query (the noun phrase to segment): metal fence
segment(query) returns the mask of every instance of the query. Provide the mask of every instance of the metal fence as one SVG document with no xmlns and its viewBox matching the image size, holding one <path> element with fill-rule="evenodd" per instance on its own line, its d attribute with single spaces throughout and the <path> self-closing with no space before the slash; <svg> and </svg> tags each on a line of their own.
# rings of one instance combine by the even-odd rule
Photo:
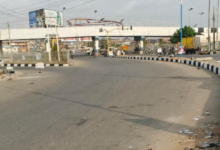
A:
<svg viewBox="0 0 220 150">
<path fill-rule="evenodd" d="M 67 51 L 63 51 L 65 52 L 59 52 L 59 54 L 58 56 L 58 52 L 51 52 L 50 54 L 47 52 L 20 52 L 12 53 L 12 57 L 11 58 L 11 53 L 8 52 L 4 53 L 0 53 L 0 60 L 3 60 L 4 63 L 24 64 L 34 64 L 38 62 L 42 62 L 46 64 L 64 64 L 68 63 L 69 59 L 69 52 Z M 60 60 L 59 62 L 59 57 L 60 55 Z"/>
</svg>

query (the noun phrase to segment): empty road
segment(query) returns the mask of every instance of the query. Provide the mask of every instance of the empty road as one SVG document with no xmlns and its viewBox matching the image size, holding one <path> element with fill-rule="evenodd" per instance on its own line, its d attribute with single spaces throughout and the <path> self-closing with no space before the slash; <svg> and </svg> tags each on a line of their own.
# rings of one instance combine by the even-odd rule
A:
<svg viewBox="0 0 220 150">
<path fill-rule="evenodd" d="M 86 57 L 80 57 L 75 59 L 76 63 L 75 67 L 46 68 L 41 75 L 35 68 L 16 68 L 25 74 L 11 81 L 0 81 L 0 149 L 11 150 L 125 150 L 129 149 L 136 150 L 147 150 L 151 148 L 154 150 L 168 150 L 179 145 L 178 140 L 184 140 L 186 137 L 177 132 L 183 128 L 188 129 L 198 126 L 201 121 L 195 121 L 191 119 L 200 116 L 206 111 L 210 111 L 212 115 L 217 117 L 219 115 L 220 81 L 220 77 L 206 70 L 200 69 L 190 66 L 168 62 L 162 62 L 105 58 L 90 59 Z"/>
</svg>

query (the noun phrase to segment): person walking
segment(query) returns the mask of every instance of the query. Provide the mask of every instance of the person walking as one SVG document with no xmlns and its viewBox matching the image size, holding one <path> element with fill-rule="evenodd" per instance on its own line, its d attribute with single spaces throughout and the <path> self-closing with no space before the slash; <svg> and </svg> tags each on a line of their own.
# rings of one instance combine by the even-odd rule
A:
<svg viewBox="0 0 220 150">
<path fill-rule="evenodd" d="M 172 46 L 172 53 L 175 54 L 174 50 L 174 46 Z"/>
<path fill-rule="evenodd" d="M 70 58 L 73 59 L 73 53 L 71 49 L 70 52 Z"/>
<path fill-rule="evenodd" d="M 167 50 L 164 48 L 163 49 L 164 57 L 166 53 L 165 51 Z"/>
<path fill-rule="evenodd" d="M 200 49 L 201 48 L 197 47 L 197 55 L 201 54 L 200 53 Z"/>
</svg>

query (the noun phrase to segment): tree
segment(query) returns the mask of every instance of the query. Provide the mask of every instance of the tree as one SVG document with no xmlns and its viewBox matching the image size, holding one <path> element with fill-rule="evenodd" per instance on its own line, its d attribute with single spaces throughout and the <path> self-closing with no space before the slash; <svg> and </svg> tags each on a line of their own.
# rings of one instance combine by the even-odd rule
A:
<svg viewBox="0 0 220 150">
<path fill-rule="evenodd" d="M 57 52 L 57 44 L 54 44 L 54 47 L 52 48 L 52 52 Z M 59 51 L 61 51 L 61 44 L 59 47 Z"/>
<path fill-rule="evenodd" d="M 193 37 L 197 35 L 196 31 L 192 28 L 188 26 L 185 26 L 182 30 L 182 37 Z M 173 36 L 170 37 L 170 39 L 171 43 L 176 44 L 174 43 L 180 42 L 181 30 L 182 29 L 177 30 L 173 35 Z"/>
<path fill-rule="evenodd" d="M 107 47 L 107 40 L 104 38 L 103 37 L 100 41 L 100 42 L 101 47 L 100 45 L 101 49 L 103 49 Z"/>
<path fill-rule="evenodd" d="M 159 44 L 162 45 L 160 44 L 165 44 L 167 43 L 162 40 L 164 39 L 160 39 Z"/>
</svg>

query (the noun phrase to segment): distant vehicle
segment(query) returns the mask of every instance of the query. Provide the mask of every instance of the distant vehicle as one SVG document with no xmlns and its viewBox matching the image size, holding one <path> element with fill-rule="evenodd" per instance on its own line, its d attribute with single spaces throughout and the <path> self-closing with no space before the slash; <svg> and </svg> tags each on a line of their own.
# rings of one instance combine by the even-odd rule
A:
<svg viewBox="0 0 220 150">
<path fill-rule="evenodd" d="M 196 54 L 197 48 L 200 47 L 200 38 L 198 37 L 185 37 L 187 38 L 182 38 L 182 45 L 184 46 L 185 54 Z"/>
</svg>

